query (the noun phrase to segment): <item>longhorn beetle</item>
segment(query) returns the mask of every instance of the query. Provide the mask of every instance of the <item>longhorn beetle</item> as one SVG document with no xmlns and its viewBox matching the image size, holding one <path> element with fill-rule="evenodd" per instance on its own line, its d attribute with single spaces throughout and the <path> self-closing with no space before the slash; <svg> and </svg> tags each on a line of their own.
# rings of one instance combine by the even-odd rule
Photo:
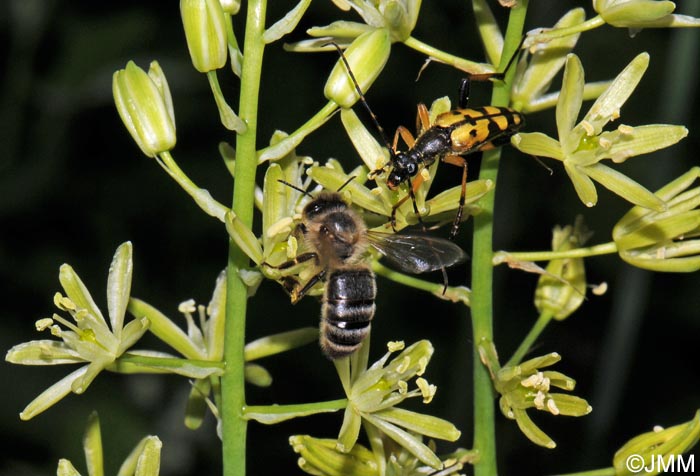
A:
<svg viewBox="0 0 700 476">
<path fill-rule="evenodd" d="M 503 79 L 506 71 L 510 68 L 521 46 L 517 48 L 503 72 L 476 74 L 461 80 L 459 89 L 458 108 L 439 114 L 431 124 L 427 107 L 422 103 L 418 104 L 417 121 L 418 130 L 415 138 L 406 127 L 399 126 L 395 132 L 393 142 L 389 143 L 388 139 L 376 116 L 369 106 L 340 47 L 333 44 L 338 51 L 363 105 L 370 115 L 390 153 L 389 162 L 379 169 L 370 172 L 370 178 L 387 171 L 386 183 L 390 190 L 395 190 L 402 184 L 412 179 L 408 187 L 408 194 L 393 206 L 391 214 L 391 227 L 396 230 L 396 211 L 409 197 L 412 201 L 414 211 L 419 221 L 423 224 L 415 199 L 415 193 L 424 180 L 421 170 L 439 160 L 462 168 L 461 192 L 458 209 L 452 225 L 450 240 L 456 236 L 462 217 L 465 199 L 467 175 L 467 163 L 465 155 L 490 149 L 503 145 L 524 125 L 524 116 L 516 110 L 506 107 L 486 106 L 467 109 L 471 80 L 483 81 L 490 79 Z M 399 136 L 409 148 L 405 151 L 397 151 Z"/>
</svg>

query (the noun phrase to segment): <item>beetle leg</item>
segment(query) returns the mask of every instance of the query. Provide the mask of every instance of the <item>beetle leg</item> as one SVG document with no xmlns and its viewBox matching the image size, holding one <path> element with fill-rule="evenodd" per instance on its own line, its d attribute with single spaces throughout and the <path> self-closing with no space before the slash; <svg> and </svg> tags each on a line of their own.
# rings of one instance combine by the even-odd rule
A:
<svg viewBox="0 0 700 476">
<path fill-rule="evenodd" d="M 416 125 L 417 134 L 420 135 L 425 131 L 431 126 L 429 114 L 427 107 L 422 103 L 420 103 L 417 108 Z"/>
<path fill-rule="evenodd" d="M 467 160 L 463 157 L 455 155 L 448 155 L 443 158 L 443 162 L 463 168 L 462 169 L 462 174 L 461 191 L 457 213 L 454 219 L 449 238 L 454 239 L 457 234 L 462 217 L 466 193 L 467 173 L 468 171 Z"/>
</svg>

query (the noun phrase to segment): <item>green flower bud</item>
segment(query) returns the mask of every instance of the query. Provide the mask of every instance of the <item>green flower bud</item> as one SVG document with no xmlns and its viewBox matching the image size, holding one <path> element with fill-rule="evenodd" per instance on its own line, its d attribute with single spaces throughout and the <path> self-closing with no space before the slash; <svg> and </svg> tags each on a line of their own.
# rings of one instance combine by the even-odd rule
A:
<svg viewBox="0 0 700 476">
<path fill-rule="evenodd" d="M 700 167 L 695 167 L 657 191 L 655 195 L 666 203 L 666 210 L 657 211 L 638 206 L 632 208 L 613 228 L 613 238 L 621 258 L 634 266 L 655 271 L 678 272 L 692 272 L 700 269 L 700 240 L 685 238 L 696 236 L 700 230 L 700 187 L 690 188 L 700 176 Z"/>
<path fill-rule="evenodd" d="M 546 272 L 539 278 L 535 296 L 535 305 L 540 313 L 549 312 L 556 320 L 563 320 L 580 307 L 585 298 L 586 280 L 584 262 L 582 258 L 554 259 L 546 266 Z M 583 225 L 582 220 L 577 220 L 575 226 L 557 227 L 553 230 L 552 251 L 564 251 L 582 247 L 589 235 Z"/>
<path fill-rule="evenodd" d="M 357 444 L 348 452 L 342 452 L 336 449 L 336 441 L 329 439 L 320 439 L 305 435 L 295 435 L 290 437 L 289 442 L 295 452 L 299 455 L 298 464 L 300 468 L 308 474 L 330 476 L 343 476 L 351 474 L 357 476 L 376 476 L 380 475 L 379 466 L 373 453 L 362 445 Z"/>
<path fill-rule="evenodd" d="M 116 107 L 123 122 L 137 144 L 147 156 L 154 157 L 158 154 L 172 149 L 176 142 L 175 122 L 173 106 L 167 82 L 165 77 L 157 62 L 152 62 L 148 73 L 137 66 L 133 61 L 129 61 L 125 69 L 116 71 L 113 76 L 113 94 Z"/>
<path fill-rule="evenodd" d="M 606 23 L 616 27 L 639 29 L 653 27 L 690 27 L 700 25 L 700 20 L 689 16 L 672 14 L 676 5 L 670 1 L 642 0 L 594 0 L 593 5 L 594 9 Z"/>
<path fill-rule="evenodd" d="M 240 5 L 241 1 L 239 0 L 219 0 L 220 3 L 224 12 L 228 14 L 234 15 L 238 13 L 240 9 Z"/>
<path fill-rule="evenodd" d="M 219 0 L 180 0 L 180 9 L 188 47 L 193 64 L 198 71 L 203 73 L 219 69 L 225 65 L 228 53 L 228 46 L 224 11 Z"/>
<path fill-rule="evenodd" d="M 388 31 L 384 29 L 377 29 L 365 33 L 354 40 L 350 46 L 346 49 L 344 54 L 361 90 L 365 92 L 379 75 L 387 61 L 389 56 L 391 45 Z M 350 108 L 359 100 L 359 96 L 343 61 L 339 59 L 328 78 L 324 90 L 325 97 L 333 101 L 343 108 Z"/>
</svg>

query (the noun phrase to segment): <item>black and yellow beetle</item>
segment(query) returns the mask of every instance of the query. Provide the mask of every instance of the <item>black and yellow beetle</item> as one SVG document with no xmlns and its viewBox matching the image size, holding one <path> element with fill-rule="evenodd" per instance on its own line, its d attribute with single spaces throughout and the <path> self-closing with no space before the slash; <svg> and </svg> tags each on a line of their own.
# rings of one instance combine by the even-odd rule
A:
<svg viewBox="0 0 700 476">
<path fill-rule="evenodd" d="M 467 162 L 464 156 L 469 154 L 494 148 L 505 144 L 525 123 L 524 116 L 516 110 L 506 107 L 486 106 L 474 108 L 467 108 L 471 80 L 503 79 L 504 73 L 494 73 L 474 75 L 461 81 L 459 92 L 459 108 L 438 115 L 431 124 L 427 107 L 422 103 L 418 105 L 417 122 L 418 130 L 415 138 L 407 128 L 401 126 L 397 128 L 392 144 L 389 143 L 383 129 L 368 104 L 342 52 L 338 49 L 361 101 L 378 129 L 390 153 L 390 160 L 383 168 L 372 171 L 370 177 L 387 172 L 386 184 L 391 190 L 395 190 L 402 184 L 411 181 L 408 187 L 408 195 L 393 206 L 391 217 L 391 224 L 394 229 L 396 210 L 410 197 L 412 201 L 415 214 L 422 223 L 415 199 L 415 192 L 425 179 L 419 172 L 439 160 L 462 168 L 461 193 L 457 213 L 454 219 L 450 236 L 451 240 L 457 233 L 463 212 L 466 191 L 467 171 Z M 408 147 L 406 151 L 398 151 L 398 140 L 400 136 Z M 517 55 L 518 49 L 506 66 L 506 72 Z"/>
</svg>

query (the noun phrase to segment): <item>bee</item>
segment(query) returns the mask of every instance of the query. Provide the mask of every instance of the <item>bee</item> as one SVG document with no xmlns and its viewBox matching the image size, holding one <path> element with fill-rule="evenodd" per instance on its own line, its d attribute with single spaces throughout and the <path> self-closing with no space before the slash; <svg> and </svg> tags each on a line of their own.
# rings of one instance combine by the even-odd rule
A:
<svg viewBox="0 0 700 476">
<path fill-rule="evenodd" d="M 385 166 L 370 172 L 370 179 L 386 172 L 386 184 L 390 190 L 397 190 L 402 184 L 407 183 L 408 194 L 393 206 L 391 214 L 391 226 L 396 232 L 396 211 L 409 197 L 412 201 L 414 212 L 421 224 L 422 220 L 416 203 L 415 194 L 425 178 L 420 172 L 438 160 L 462 168 L 461 189 L 458 208 L 451 228 L 450 240 L 456 236 L 462 217 L 465 200 L 468 169 L 466 155 L 491 149 L 505 144 L 525 123 L 524 116 L 519 112 L 508 107 L 487 106 L 472 108 L 468 108 L 470 84 L 472 80 L 504 79 L 505 72 L 478 74 L 462 79 L 459 89 L 458 108 L 438 115 L 431 123 L 427 107 L 422 103 L 418 104 L 417 119 L 417 138 L 405 126 L 398 126 L 391 144 L 366 100 L 342 51 L 336 44 L 338 51 L 363 105 L 370 115 L 390 154 L 389 162 Z M 399 136 L 409 148 L 404 151 L 398 151 Z M 505 69 L 507 71 L 517 56 L 520 46 L 509 61 Z"/>
<path fill-rule="evenodd" d="M 288 269 L 300 263 L 314 260 L 318 272 L 303 285 L 297 282 L 287 283 L 292 303 L 296 303 L 318 283 L 324 281 L 325 289 L 322 300 L 320 328 L 320 346 L 323 353 L 332 360 L 348 356 L 355 352 L 369 333 L 375 310 L 376 285 L 375 276 L 368 264 L 368 247 L 373 247 L 403 272 L 420 273 L 439 270 L 463 262 L 466 258 L 465 251 L 449 240 L 423 235 L 378 233 L 368 230 L 363 218 L 345 202 L 339 192 L 323 191 L 313 198 L 303 209 L 301 220 L 294 232 L 310 251 L 300 254 L 294 259 L 275 267 L 281 270 Z"/>
</svg>

